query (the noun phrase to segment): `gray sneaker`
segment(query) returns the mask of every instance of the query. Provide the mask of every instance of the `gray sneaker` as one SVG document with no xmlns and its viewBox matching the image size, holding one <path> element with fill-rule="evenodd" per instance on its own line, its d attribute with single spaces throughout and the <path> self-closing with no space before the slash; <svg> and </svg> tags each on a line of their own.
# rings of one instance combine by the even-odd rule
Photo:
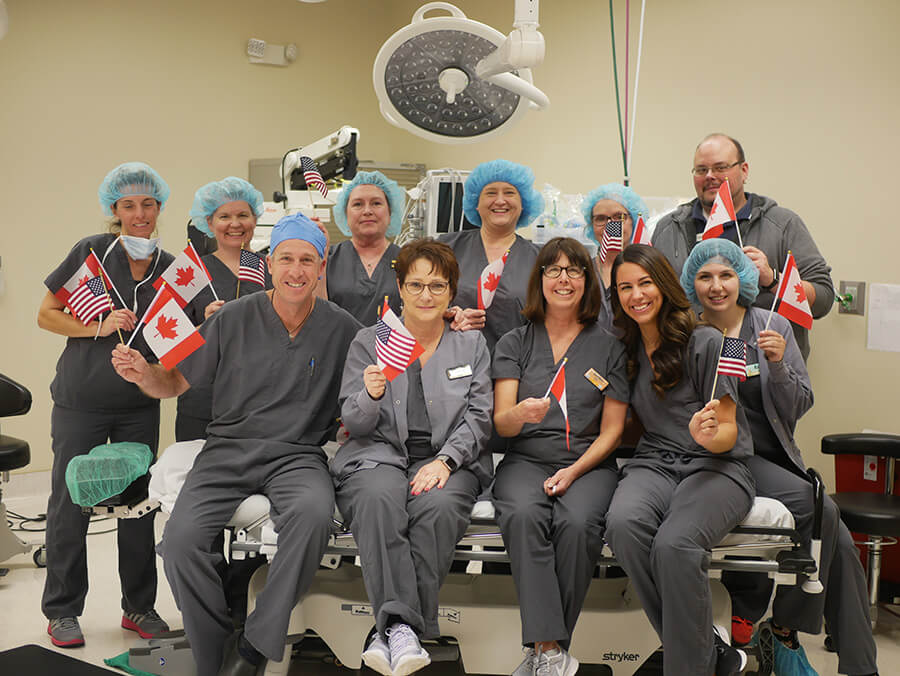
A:
<svg viewBox="0 0 900 676">
<path fill-rule="evenodd" d="M 51 642 L 57 647 L 68 648 L 83 646 L 85 642 L 77 617 L 72 616 L 50 619 L 47 631 L 51 638 Z"/>
<path fill-rule="evenodd" d="M 137 632 L 141 638 L 148 639 L 169 631 L 169 626 L 158 614 L 154 608 L 142 613 L 136 612 L 127 612 L 123 614 L 121 624 L 122 628 Z"/>
<path fill-rule="evenodd" d="M 425 667 L 431 662 L 429 653 L 423 649 L 414 631 L 407 624 L 397 623 L 387 630 L 392 672 L 393 676 L 407 676 Z"/>
<path fill-rule="evenodd" d="M 536 661 L 536 653 L 533 647 L 522 648 L 524 649 L 525 657 L 518 667 L 513 672 L 512 676 L 534 676 L 534 673 Z"/>
<path fill-rule="evenodd" d="M 535 672 L 535 676 L 574 676 L 578 669 L 579 665 L 578 661 L 567 653 L 561 646 L 558 650 L 537 653 Z"/>
<path fill-rule="evenodd" d="M 367 648 L 362 654 L 362 661 L 371 669 L 385 676 L 392 676 L 392 671 L 390 653 L 388 646 L 384 641 L 377 630 L 371 638 Z"/>
</svg>

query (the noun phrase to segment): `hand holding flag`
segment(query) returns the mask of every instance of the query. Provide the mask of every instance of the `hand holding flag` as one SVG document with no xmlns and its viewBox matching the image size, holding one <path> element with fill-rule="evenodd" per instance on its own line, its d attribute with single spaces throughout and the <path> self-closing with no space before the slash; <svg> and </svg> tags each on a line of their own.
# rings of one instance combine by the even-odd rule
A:
<svg viewBox="0 0 900 676">
<path fill-rule="evenodd" d="M 157 293 L 138 325 L 143 325 L 142 334 L 145 341 L 167 371 L 176 366 L 182 360 L 206 343 L 182 309 L 177 297 L 164 283 Z M 126 347 L 130 347 L 138 331 L 134 331 Z"/>
<path fill-rule="evenodd" d="M 375 326 L 376 330 L 375 349 L 377 364 L 384 374 L 388 381 L 392 381 L 423 353 L 424 349 L 396 316 L 385 299 L 381 315 Z"/>
</svg>

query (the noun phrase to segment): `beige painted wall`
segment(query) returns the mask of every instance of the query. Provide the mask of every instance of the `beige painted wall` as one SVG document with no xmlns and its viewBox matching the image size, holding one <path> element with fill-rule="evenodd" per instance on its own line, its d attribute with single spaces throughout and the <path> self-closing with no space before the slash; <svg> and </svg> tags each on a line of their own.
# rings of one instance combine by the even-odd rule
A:
<svg viewBox="0 0 900 676">
<path fill-rule="evenodd" d="M 530 164 L 539 179 L 574 193 L 623 176 L 616 131 L 606 2 L 545 0 L 540 9 L 548 56 L 534 78 L 552 100 L 549 111 L 530 114 L 504 136 L 471 146 L 433 145 L 391 127 L 381 119 L 371 86 L 371 63 L 383 40 L 408 21 L 420 2 L 409 0 L 333 0 L 312 6 L 288 0 L 158 1 L 147 15 L 131 0 L 42 1 L 8 0 L 11 33 L 0 44 L 0 197 L 6 206 L 0 219 L 0 315 L 4 320 L 0 370 L 30 386 L 36 400 L 30 415 L 2 423 L 4 432 L 30 439 L 34 455 L 31 471 L 50 466 L 48 385 L 64 340 L 37 329 L 33 318 L 44 291 L 42 280 L 77 239 L 102 227 L 94 191 L 107 170 L 122 160 L 140 158 L 157 168 L 174 190 L 163 217 L 162 236 L 168 249 L 178 249 L 193 191 L 203 182 L 229 174 L 245 175 L 248 158 L 274 156 L 347 123 L 361 128 L 360 155 L 384 161 L 421 161 L 432 167 L 470 168 L 480 161 L 500 156 Z M 752 170 L 748 189 L 768 195 L 802 215 L 834 270 L 833 278 L 900 283 L 896 260 L 900 236 L 889 224 L 900 139 L 896 124 L 899 98 L 900 47 L 892 34 L 900 21 L 900 4 L 890 0 L 849 3 L 836 0 L 759 1 L 745 6 L 703 0 L 649 1 L 647 13 L 631 185 L 643 195 L 691 195 L 690 164 L 693 147 L 704 134 L 718 129 L 743 141 Z M 866 319 L 833 313 L 815 325 L 810 369 L 818 401 L 797 432 L 808 462 L 833 479 L 832 464 L 817 452 L 821 434 L 870 428 L 900 433 L 894 384 L 900 374 L 900 354 L 866 351 Z M 299 44 L 300 60 L 286 70 L 248 65 L 243 49 L 248 37 Z M 458 0 L 467 14 L 506 33 L 512 25 L 512 0 Z M 172 439 L 172 405 L 165 406 L 163 442 Z M 616 0 L 617 24 L 624 31 L 624 0 Z M 636 14 L 632 15 L 633 50 L 636 42 Z"/>
</svg>

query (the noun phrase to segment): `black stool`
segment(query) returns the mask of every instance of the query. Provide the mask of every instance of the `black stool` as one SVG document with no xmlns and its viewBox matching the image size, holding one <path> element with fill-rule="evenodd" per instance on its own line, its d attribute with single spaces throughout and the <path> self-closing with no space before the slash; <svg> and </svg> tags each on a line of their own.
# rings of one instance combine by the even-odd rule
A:
<svg viewBox="0 0 900 676">
<path fill-rule="evenodd" d="M 821 449 L 823 453 L 837 455 L 841 454 L 870 455 L 886 458 L 886 473 L 883 493 L 859 492 L 838 492 L 831 496 L 840 509 L 841 517 L 849 531 L 866 534 L 868 540 L 858 544 L 868 546 L 867 575 L 871 618 L 873 629 L 876 622 L 882 547 L 897 544 L 900 533 L 900 496 L 893 495 L 896 458 L 900 457 L 900 435 L 856 433 L 828 435 L 822 438 Z"/>
<path fill-rule="evenodd" d="M 27 441 L 0 434 L 0 561 L 4 561 L 14 555 L 28 552 L 30 548 L 12 533 L 8 525 L 5 506 L 2 501 L 2 484 L 9 481 L 9 472 L 27 465 L 30 461 L 30 448 Z M 32 403 L 31 395 L 27 388 L 0 374 L 0 417 L 23 415 L 29 411 Z"/>
</svg>

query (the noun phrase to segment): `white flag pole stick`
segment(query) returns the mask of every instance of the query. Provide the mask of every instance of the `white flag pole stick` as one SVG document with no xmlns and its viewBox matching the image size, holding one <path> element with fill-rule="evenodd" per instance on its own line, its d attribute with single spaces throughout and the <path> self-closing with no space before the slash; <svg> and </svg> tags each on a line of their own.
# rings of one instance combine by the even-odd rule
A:
<svg viewBox="0 0 900 676">
<path fill-rule="evenodd" d="M 553 385 L 560 372 L 568 360 L 566 356 L 562 362 L 560 366 L 557 370 L 543 398 L 544 399 L 548 398 Z"/>
<path fill-rule="evenodd" d="M 208 272 L 203 264 L 201 263 L 208 280 L 208 285 L 216 301 L 220 300 L 214 288 L 211 277 L 209 276 Z M 200 257 L 195 248 L 189 239 L 189 245 L 195 256 L 198 261 L 200 261 Z"/>
<path fill-rule="evenodd" d="M 115 293 L 121 303 L 123 308 L 128 308 L 115 286 L 112 279 L 108 274 L 105 269 L 100 259 L 91 247 L 91 253 L 94 257 L 97 262 L 102 274 L 104 277 L 104 286 L 106 280 L 109 279 L 109 285 Z"/>
<path fill-rule="evenodd" d="M 129 340 L 125 347 L 130 347 L 141 326 L 143 325 L 150 311 L 154 306 L 166 285 L 165 281 L 162 282 L 160 287 L 141 319 L 135 327 Z"/>
<path fill-rule="evenodd" d="M 723 329 L 723 337 L 718 356 L 716 364 L 716 368 L 712 390 L 711 395 L 709 399 L 710 401 L 714 399 L 719 371 L 719 363 L 721 359 L 722 352 L 724 345 L 726 335 L 726 331 Z"/>
<path fill-rule="evenodd" d="M 789 250 L 782 272 L 782 277 L 776 289 L 776 291 L 767 321 L 764 330 L 768 330 L 771 319 L 774 312 L 774 309 L 781 295 L 781 290 L 782 286 L 785 282 L 786 277 L 784 273 L 787 268 L 788 261 L 792 253 Z"/>
</svg>

